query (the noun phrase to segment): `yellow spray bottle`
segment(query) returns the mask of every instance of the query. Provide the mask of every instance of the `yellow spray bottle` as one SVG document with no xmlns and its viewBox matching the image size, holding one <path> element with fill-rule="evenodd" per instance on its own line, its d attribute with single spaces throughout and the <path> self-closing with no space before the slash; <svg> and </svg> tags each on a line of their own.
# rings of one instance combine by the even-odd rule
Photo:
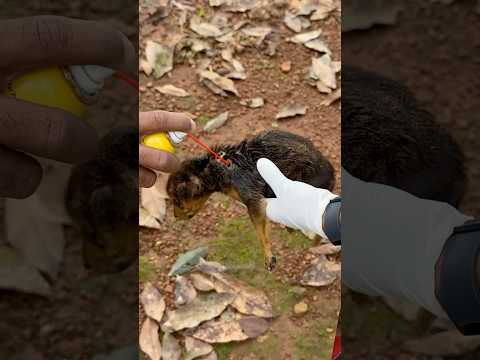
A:
<svg viewBox="0 0 480 360">
<path fill-rule="evenodd" d="M 71 66 L 61 67 L 57 66 L 53 67 L 37 69 L 23 73 L 13 78 L 8 84 L 5 94 L 16 98 L 22 100 L 45 106 L 61 109 L 71 113 L 79 117 L 84 117 L 86 112 L 86 106 L 94 102 L 97 98 L 104 84 L 104 80 L 114 74 L 114 70 L 96 65 L 73 65 Z"/>
<path fill-rule="evenodd" d="M 176 151 L 174 145 L 177 145 L 183 141 L 187 135 L 186 133 L 176 131 L 172 131 L 167 133 L 156 133 L 148 135 L 143 138 L 143 144 L 153 148 L 165 151 L 174 154 Z"/>
</svg>

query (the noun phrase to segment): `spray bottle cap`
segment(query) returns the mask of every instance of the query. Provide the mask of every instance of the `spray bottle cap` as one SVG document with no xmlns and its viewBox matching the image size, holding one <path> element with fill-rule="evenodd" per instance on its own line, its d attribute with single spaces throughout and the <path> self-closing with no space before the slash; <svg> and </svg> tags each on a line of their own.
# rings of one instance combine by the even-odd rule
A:
<svg viewBox="0 0 480 360">
<path fill-rule="evenodd" d="M 185 138 L 187 135 L 186 133 L 177 131 L 172 131 L 168 133 L 168 135 L 171 141 L 172 142 L 176 145 L 181 143 Z"/>
<path fill-rule="evenodd" d="M 74 65 L 69 67 L 72 76 L 76 86 L 84 93 L 88 96 L 94 96 L 103 88 L 105 79 L 113 75 L 116 72 L 113 70 L 105 67 L 94 65 Z"/>
</svg>

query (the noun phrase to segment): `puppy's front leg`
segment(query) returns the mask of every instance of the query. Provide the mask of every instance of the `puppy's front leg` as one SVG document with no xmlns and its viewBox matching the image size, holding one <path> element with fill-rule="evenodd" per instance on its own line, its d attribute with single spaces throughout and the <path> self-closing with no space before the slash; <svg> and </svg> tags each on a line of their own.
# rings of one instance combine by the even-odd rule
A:
<svg viewBox="0 0 480 360">
<path fill-rule="evenodd" d="M 276 265 L 276 257 L 272 253 L 271 247 L 270 232 L 270 224 L 267 218 L 266 213 L 266 203 L 263 199 L 259 206 L 249 207 L 249 215 L 255 227 L 256 232 L 258 237 L 261 241 L 263 247 L 265 262 L 265 266 L 268 271 L 273 271 Z"/>
</svg>

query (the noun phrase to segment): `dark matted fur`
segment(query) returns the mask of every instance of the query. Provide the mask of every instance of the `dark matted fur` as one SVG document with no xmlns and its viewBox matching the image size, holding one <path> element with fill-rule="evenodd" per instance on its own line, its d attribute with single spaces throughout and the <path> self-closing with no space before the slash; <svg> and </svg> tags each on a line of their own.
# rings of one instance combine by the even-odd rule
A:
<svg viewBox="0 0 480 360">
<path fill-rule="evenodd" d="M 342 166 L 352 175 L 366 181 L 375 182 L 393 186 L 420 197 L 449 203 L 454 206 L 458 206 L 465 191 L 464 155 L 448 131 L 437 124 L 430 113 L 420 108 L 415 99 L 408 89 L 399 83 L 369 72 L 345 65 L 342 69 L 342 86 L 345 90 L 342 94 Z"/>
<path fill-rule="evenodd" d="M 187 160 L 182 163 L 181 169 L 171 176 L 168 183 L 168 193 L 177 206 L 182 200 L 215 192 L 224 192 L 232 187 L 236 190 L 242 201 L 250 209 L 257 207 L 262 199 L 275 197 L 274 193 L 257 171 L 256 164 L 257 160 L 264 157 L 273 161 L 288 178 L 308 183 L 314 186 L 331 190 L 334 184 L 334 169 L 327 159 L 315 148 L 311 142 L 303 137 L 283 131 L 276 130 L 263 132 L 234 145 L 223 145 L 214 147 L 216 152 L 225 152 L 225 158 L 232 162 L 231 167 L 227 168 L 208 154 L 198 158 Z M 200 183 L 192 183 L 192 177 L 200 178 Z"/>
</svg>

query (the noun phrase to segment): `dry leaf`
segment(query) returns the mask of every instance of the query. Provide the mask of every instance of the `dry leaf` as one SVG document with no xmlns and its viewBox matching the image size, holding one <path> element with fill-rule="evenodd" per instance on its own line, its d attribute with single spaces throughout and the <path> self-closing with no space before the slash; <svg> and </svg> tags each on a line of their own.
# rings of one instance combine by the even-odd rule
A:
<svg viewBox="0 0 480 360">
<path fill-rule="evenodd" d="M 320 39 L 317 38 L 317 39 L 312 40 L 305 43 L 304 44 L 306 47 L 314 50 L 321 53 L 326 53 L 330 55 L 331 55 L 331 52 L 325 42 Z"/>
<path fill-rule="evenodd" d="M 213 347 L 209 344 L 191 337 L 187 336 L 185 340 L 186 355 L 184 360 L 192 360 L 202 356 L 208 355 L 213 351 Z"/>
<path fill-rule="evenodd" d="M 144 308 L 146 315 L 159 322 L 161 322 L 165 309 L 165 302 L 163 297 L 155 287 L 149 282 L 144 284 L 144 288 L 140 296 L 140 301 Z"/>
<path fill-rule="evenodd" d="M 44 296 L 48 296 L 52 295 L 51 288 L 47 281 L 43 277 L 39 270 L 28 264 L 22 256 L 18 254 L 12 249 L 6 246 L 0 246 L 0 289 L 9 289 Z"/>
<path fill-rule="evenodd" d="M 144 322 L 141 329 L 139 337 L 139 345 L 141 350 L 152 360 L 161 360 L 162 351 L 158 331 L 158 324 L 153 320 L 147 317 Z"/>
<path fill-rule="evenodd" d="M 258 97 L 251 99 L 246 102 L 246 105 L 251 108 L 258 108 L 263 107 L 265 103 L 263 98 L 259 97 Z"/>
<path fill-rule="evenodd" d="M 270 318 L 274 316 L 271 304 L 267 296 L 262 290 L 254 288 L 238 280 L 227 274 L 221 273 L 211 273 L 206 275 L 213 283 L 215 290 L 220 293 L 226 293 L 235 294 L 236 296 L 234 300 L 230 305 L 244 315 L 253 315 L 266 318 Z"/>
<path fill-rule="evenodd" d="M 258 6 L 259 6 L 259 0 L 229 0 L 229 7 L 225 9 L 227 10 L 225 11 L 236 12 L 242 12 L 242 13 L 253 9 Z"/>
<path fill-rule="evenodd" d="M 229 0 L 209 0 L 209 5 L 213 7 L 217 7 L 222 5 L 227 4 L 231 1 Z"/>
<path fill-rule="evenodd" d="M 200 258 L 198 263 L 195 268 L 195 270 L 206 273 L 218 272 L 222 272 L 226 271 L 226 267 L 223 265 L 217 262 L 206 261 L 202 258 Z"/>
<path fill-rule="evenodd" d="M 141 207 L 145 209 L 148 213 L 151 216 L 159 222 L 161 222 L 166 214 L 166 200 L 168 197 L 166 190 L 168 179 L 168 174 L 160 173 L 159 172 L 156 184 L 149 188 L 141 188 Z"/>
<path fill-rule="evenodd" d="M 242 80 L 246 79 L 246 76 L 245 69 L 241 63 L 237 60 L 233 58 L 233 51 L 229 48 L 223 50 L 221 54 L 223 59 L 228 62 L 231 68 L 231 72 L 225 76 L 228 78 Z"/>
<path fill-rule="evenodd" d="M 204 275 L 199 273 L 193 273 L 189 275 L 193 285 L 197 290 L 202 291 L 210 291 L 214 289 L 214 285 L 212 281 Z"/>
<path fill-rule="evenodd" d="M 200 75 L 201 79 L 205 79 L 210 81 L 219 88 L 223 90 L 234 94 L 239 97 L 239 94 L 235 86 L 233 81 L 214 72 L 215 71 L 207 70 L 202 70 L 204 71 L 200 71 Z"/>
<path fill-rule="evenodd" d="M 310 77 L 315 80 L 321 81 L 323 84 L 329 88 L 334 89 L 337 87 L 336 83 L 336 79 L 335 70 L 332 63 L 330 56 L 326 54 L 322 56 L 317 58 L 312 58 L 312 65 L 310 71 Z"/>
<path fill-rule="evenodd" d="M 177 339 L 172 335 L 168 333 L 165 333 L 163 337 L 162 344 L 162 359 L 165 360 L 180 360 L 180 359 L 182 355 L 182 350 L 180 345 Z"/>
<path fill-rule="evenodd" d="M 160 229 L 160 224 L 158 220 L 150 214 L 147 210 L 140 206 L 139 211 L 139 226 L 142 227 L 153 229 Z"/>
<path fill-rule="evenodd" d="M 179 97 L 187 97 L 191 95 L 188 92 L 183 89 L 174 86 L 170 84 L 167 84 L 167 85 L 155 87 L 155 90 L 165 95 L 169 95 Z"/>
<path fill-rule="evenodd" d="M 317 29 L 319 30 L 315 30 L 308 32 L 302 33 L 294 36 L 288 39 L 288 41 L 299 44 L 303 44 L 307 42 L 311 41 L 317 38 L 321 35 L 322 31 L 321 29 Z"/>
<path fill-rule="evenodd" d="M 202 18 L 197 16 L 193 16 L 190 22 L 190 29 L 192 30 L 199 35 L 205 37 L 218 37 L 222 35 L 223 35 L 223 33 L 216 25 L 202 21 Z"/>
<path fill-rule="evenodd" d="M 288 28 L 295 32 L 300 32 L 310 27 L 311 25 L 310 21 L 300 16 L 297 16 L 288 11 L 287 11 L 285 15 L 284 20 L 285 23 Z"/>
<path fill-rule="evenodd" d="M 241 341 L 257 337 L 265 333 L 268 329 L 269 325 L 267 321 L 261 318 L 250 316 L 246 317 L 241 317 L 240 319 L 230 318 L 220 318 L 206 322 L 196 329 L 192 336 L 208 343 L 225 343 L 235 341 Z"/>
<path fill-rule="evenodd" d="M 316 259 L 312 263 L 306 270 L 301 281 L 301 284 L 311 286 L 317 287 L 326 286 L 332 284 L 337 278 L 340 273 L 340 265 L 336 263 L 329 261 L 323 254 Z"/>
<path fill-rule="evenodd" d="M 175 297 L 175 302 L 176 306 L 190 303 L 197 295 L 197 293 L 194 287 L 190 281 L 186 278 L 182 276 L 176 276 Z"/>
<path fill-rule="evenodd" d="M 147 76 L 150 76 L 153 71 L 153 67 L 150 65 L 148 61 L 141 59 L 140 60 L 139 65 L 139 69 L 144 72 Z"/>
<path fill-rule="evenodd" d="M 173 69 L 174 47 L 160 44 L 150 40 L 148 40 L 146 44 L 145 53 L 147 62 L 150 68 L 152 67 L 155 78 L 160 78 Z"/>
<path fill-rule="evenodd" d="M 255 27 L 251 27 L 245 28 L 241 30 L 245 35 L 253 37 L 258 37 L 262 39 L 263 39 L 272 32 L 272 28 L 263 26 L 257 26 Z"/>
<path fill-rule="evenodd" d="M 324 100 L 320 103 L 321 105 L 325 106 L 329 106 L 341 98 L 341 89 L 337 89 L 332 93 Z"/>
<path fill-rule="evenodd" d="M 229 116 L 229 112 L 224 112 L 206 123 L 203 129 L 206 132 L 211 132 L 219 128 L 225 124 L 228 120 Z"/>
<path fill-rule="evenodd" d="M 192 302 L 177 309 L 169 313 L 167 321 L 163 324 L 162 328 L 166 331 L 176 331 L 188 328 L 192 328 L 197 326 L 201 323 L 216 317 L 222 313 L 226 308 L 227 306 L 231 304 L 235 297 L 235 295 L 229 294 L 223 294 L 211 293 L 213 294 L 198 295 Z"/>
<path fill-rule="evenodd" d="M 305 115 L 307 110 L 307 107 L 303 105 L 299 104 L 291 104 L 284 106 L 276 116 L 275 118 L 276 120 L 293 117 L 300 115 Z"/>
<path fill-rule="evenodd" d="M 333 255 L 338 254 L 341 250 L 341 246 L 336 246 L 330 243 L 325 244 L 310 248 L 308 251 L 316 255 Z"/>
</svg>

